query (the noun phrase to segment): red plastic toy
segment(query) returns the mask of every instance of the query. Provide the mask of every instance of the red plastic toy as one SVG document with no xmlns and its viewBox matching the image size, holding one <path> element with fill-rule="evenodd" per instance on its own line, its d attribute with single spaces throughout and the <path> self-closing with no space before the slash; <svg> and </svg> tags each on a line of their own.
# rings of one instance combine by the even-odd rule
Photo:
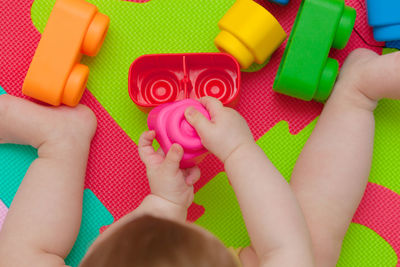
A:
<svg viewBox="0 0 400 267">
<path fill-rule="evenodd" d="M 167 154 L 172 144 L 176 143 L 181 145 L 184 150 L 184 154 L 180 166 L 182 168 L 189 168 L 194 166 L 200 162 L 205 156 L 207 151 L 203 146 L 200 138 L 195 130 L 187 121 L 184 116 L 185 110 L 189 107 L 193 107 L 200 111 L 205 116 L 210 120 L 210 115 L 203 105 L 197 101 L 192 99 L 187 99 L 185 100 L 164 104 L 152 110 L 148 117 L 148 126 L 150 130 L 154 130 L 156 133 L 156 139 L 159 143 L 165 154 Z"/>
<path fill-rule="evenodd" d="M 238 63 L 231 55 L 223 53 L 194 53 L 190 54 L 167 54 L 145 55 L 140 57 L 133 62 L 130 68 L 129 75 L 129 93 L 131 98 L 141 111 L 148 112 L 153 108 L 165 103 L 181 100 L 189 98 L 196 99 L 206 96 L 211 96 L 217 98 L 226 106 L 233 107 L 237 104 L 239 98 L 240 84 L 240 67 Z"/>
</svg>

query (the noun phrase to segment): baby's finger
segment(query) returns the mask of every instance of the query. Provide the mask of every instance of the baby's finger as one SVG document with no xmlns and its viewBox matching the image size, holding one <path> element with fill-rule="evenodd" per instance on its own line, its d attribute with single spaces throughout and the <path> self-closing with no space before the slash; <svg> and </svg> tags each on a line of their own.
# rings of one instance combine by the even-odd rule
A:
<svg viewBox="0 0 400 267">
<path fill-rule="evenodd" d="M 201 172 L 199 167 L 197 166 L 194 167 L 187 170 L 188 175 L 185 177 L 185 181 L 187 185 L 191 186 L 195 184 L 200 178 L 201 176 Z"/>
<path fill-rule="evenodd" d="M 180 166 L 180 162 L 182 159 L 184 152 L 182 147 L 178 144 L 173 144 L 169 150 L 166 156 L 162 165 L 165 172 L 168 173 L 175 175 L 178 170 L 179 170 Z"/>
<path fill-rule="evenodd" d="M 155 151 L 152 145 L 153 141 L 155 137 L 155 132 L 153 131 L 146 131 L 148 132 L 144 132 L 141 136 L 138 143 L 138 147 L 139 155 L 142 161 L 146 164 L 147 164 L 148 158 L 155 153 Z"/>
<path fill-rule="evenodd" d="M 207 96 L 200 99 L 200 103 L 203 104 L 209 113 L 212 121 L 216 116 L 221 109 L 222 111 L 223 105 L 218 99 L 208 96 Z"/>
<path fill-rule="evenodd" d="M 185 116 L 187 120 L 195 129 L 199 135 L 202 139 L 206 134 L 210 132 L 210 130 L 213 126 L 212 122 L 205 117 L 201 112 L 196 109 L 192 107 L 188 107 L 185 112 Z"/>
<path fill-rule="evenodd" d="M 164 158 L 165 158 L 165 154 L 162 148 L 158 148 L 160 149 L 157 149 L 156 153 L 163 157 Z"/>
</svg>

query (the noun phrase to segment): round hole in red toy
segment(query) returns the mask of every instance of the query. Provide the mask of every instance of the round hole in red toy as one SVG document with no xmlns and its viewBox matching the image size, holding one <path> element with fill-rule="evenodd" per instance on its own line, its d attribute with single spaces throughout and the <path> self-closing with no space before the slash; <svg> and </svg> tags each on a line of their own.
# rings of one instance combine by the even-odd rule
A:
<svg viewBox="0 0 400 267">
<path fill-rule="evenodd" d="M 169 102 L 175 101 L 177 97 L 179 89 L 178 81 L 175 75 L 169 72 L 161 72 L 157 73 L 152 73 L 148 75 L 144 81 L 143 86 L 143 90 L 144 90 L 143 94 L 145 99 L 148 103 L 157 105 Z"/>
<path fill-rule="evenodd" d="M 200 74 L 197 79 L 195 89 L 196 97 L 200 98 L 206 96 L 210 96 L 218 99 L 224 104 L 228 102 L 232 96 L 234 92 L 234 85 L 232 77 L 227 73 L 223 71 L 217 70 L 207 70 Z"/>
</svg>

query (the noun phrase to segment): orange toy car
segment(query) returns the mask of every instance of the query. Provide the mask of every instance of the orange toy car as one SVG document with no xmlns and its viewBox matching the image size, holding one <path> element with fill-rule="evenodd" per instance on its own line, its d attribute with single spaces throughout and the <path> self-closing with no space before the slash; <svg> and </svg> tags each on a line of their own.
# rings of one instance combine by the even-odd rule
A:
<svg viewBox="0 0 400 267">
<path fill-rule="evenodd" d="M 69 106 L 76 106 L 79 102 L 86 87 L 89 73 L 89 68 L 79 63 L 83 53 L 84 55 L 95 56 L 99 51 L 106 36 L 110 21 L 109 17 L 99 12 L 97 7 L 83 0 L 57 0 L 54 6 L 25 79 L 22 90 L 23 94 L 52 105 L 57 106 L 62 103 Z"/>
</svg>

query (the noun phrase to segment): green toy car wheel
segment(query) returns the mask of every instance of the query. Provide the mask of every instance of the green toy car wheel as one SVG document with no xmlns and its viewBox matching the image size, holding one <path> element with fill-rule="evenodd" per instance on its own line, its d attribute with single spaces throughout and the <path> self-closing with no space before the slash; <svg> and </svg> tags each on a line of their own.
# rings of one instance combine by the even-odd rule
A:
<svg viewBox="0 0 400 267">
<path fill-rule="evenodd" d="M 352 33 L 354 24 L 355 24 L 356 14 L 356 10 L 345 5 L 344 10 L 344 11 L 340 20 L 332 46 L 337 49 L 343 49 L 347 44 L 349 40 Z"/>
<path fill-rule="evenodd" d="M 314 100 L 321 102 L 326 101 L 330 95 L 337 77 L 339 65 L 337 61 L 329 58 L 329 54 L 332 47 L 339 48 L 344 48 L 350 38 L 355 21 L 356 11 L 352 8 L 345 5 L 345 0 L 303 0 L 301 4 L 278 71 L 273 88 L 276 92 L 281 93 L 307 101 Z"/>
<path fill-rule="evenodd" d="M 322 102 L 329 98 L 330 95 L 337 78 L 339 69 L 339 65 L 337 60 L 330 58 L 328 58 L 326 63 L 322 71 L 319 83 L 318 88 L 313 98 L 317 101 Z"/>
</svg>

